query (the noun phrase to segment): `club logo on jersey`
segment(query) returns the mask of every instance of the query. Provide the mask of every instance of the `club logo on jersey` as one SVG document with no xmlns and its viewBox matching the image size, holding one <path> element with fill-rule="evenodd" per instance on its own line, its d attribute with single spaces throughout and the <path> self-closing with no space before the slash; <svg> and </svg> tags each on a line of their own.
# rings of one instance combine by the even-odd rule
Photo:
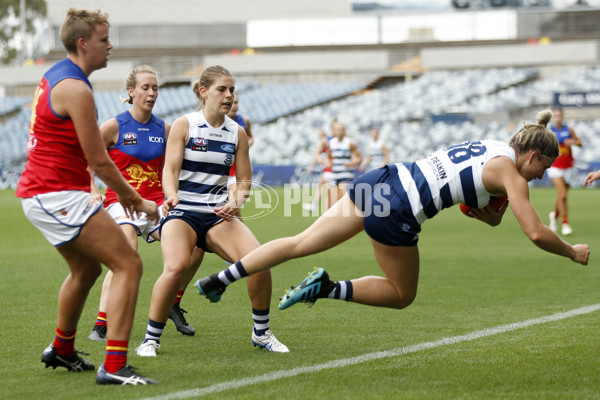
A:
<svg viewBox="0 0 600 400">
<path fill-rule="evenodd" d="M 204 138 L 193 138 L 192 141 L 191 150 L 196 151 L 201 151 L 206 152 L 207 150 L 208 144 L 208 140 Z"/>
<path fill-rule="evenodd" d="M 27 143 L 27 150 L 29 151 L 33 151 L 37 144 L 37 139 L 32 135 L 31 134 Z"/>
<path fill-rule="evenodd" d="M 129 133 L 125 133 L 123 136 L 123 141 L 124 145 L 137 145 L 138 143 L 138 138 L 136 133 L 131 132 Z"/>
<path fill-rule="evenodd" d="M 230 153 L 234 153 L 236 148 L 235 147 L 234 145 L 230 144 L 223 144 L 225 145 L 221 145 L 221 149 L 226 152 Z"/>
<path fill-rule="evenodd" d="M 131 178 L 127 181 L 138 190 L 144 184 L 148 184 L 148 187 L 153 187 L 156 183 L 160 188 L 161 184 L 160 179 L 157 170 L 145 170 L 143 166 L 134 163 L 127 167 L 126 170 Z"/>
<path fill-rule="evenodd" d="M 233 159 L 234 159 L 233 155 L 229 154 L 227 155 L 226 156 L 224 162 L 225 165 L 230 166 L 233 164 Z"/>
</svg>

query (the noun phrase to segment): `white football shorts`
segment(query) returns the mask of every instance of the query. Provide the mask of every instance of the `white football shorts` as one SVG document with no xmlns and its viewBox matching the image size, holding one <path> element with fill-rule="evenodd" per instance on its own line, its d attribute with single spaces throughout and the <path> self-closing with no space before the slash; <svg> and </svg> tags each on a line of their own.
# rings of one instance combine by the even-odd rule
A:
<svg viewBox="0 0 600 400">
<path fill-rule="evenodd" d="M 564 169 L 553 167 L 551 167 L 546 170 L 549 178 L 563 178 L 568 185 L 572 185 L 572 183 L 574 176 L 575 172 L 576 172 L 574 167 Z"/>
<path fill-rule="evenodd" d="M 149 220 L 144 212 L 140 214 L 142 216 L 132 219 L 127 216 L 123 207 L 118 201 L 106 207 L 106 210 L 111 217 L 118 225 L 129 224 L 135 228 L 137 232 L 137 236 L 141 236 L 146 242 L 151 243 L 156 240 L 150 235 L 159 229 L 161 223 L 164 218 L 162 210 L 162 207 L 158 206 L 160 218 L 159 223 L 155 223 L 153 220 Z"/>
<path fill-rule="evenodd" d="M 95 200 L 90 193 L 77 190 L 69 190 L 42 194 L 29 198 L 22 199 L 22 206 L 25 214 L 34 226 L 39 229 L 46 239 L 54 246 L 59 246 L 75 239 L 80 233 L 83 226 L 98 210 L 102 208 L 102 203 Z"/>
</svg>

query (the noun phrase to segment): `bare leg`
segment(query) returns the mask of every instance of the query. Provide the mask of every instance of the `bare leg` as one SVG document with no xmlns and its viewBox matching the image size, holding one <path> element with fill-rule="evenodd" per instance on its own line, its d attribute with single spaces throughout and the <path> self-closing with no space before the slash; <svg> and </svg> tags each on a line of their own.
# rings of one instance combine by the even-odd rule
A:
<svg viewBox="0 0 600 400">
<path fill-rule="evenodd" d="M 568 186 L 563 178 L 552 178 L 551 180 L 553 184 L 556 189 L 557 193 L 555 201 L 555 211 L 557 215 L 566 216 L 568 215 L 567 202 L 567 196 Z"/>
<path fill-rule="evenodd" d="M 240 221 L 234 220 L 223 222 L 210 229 L 207 236 L 207 243 L 211 250 L 227 261 L 234 262 L 261 245 L 246 225 Z M 252 307 L 259 310 L 264 310 L 270 307 L 272 291 L 272 284 L 271 273 L 267 270 L 248 277 L 247 284 L 248 293 L 250 298 Z"/>
<path fill-rule="evenodd" d="M 63 285 L 59 299 L 59 327 L 75 327 L 79 318 L 83 304 L 91 286 L 101 271 L 100 262 L 106 265 L 114 273 L 111 284 L 111 294 L 108 300 L 107 307 L 108 323 L 111 328 L 108 334 L 110 340 L 128 340 L 132 326 L 140 279 L 142 272 L 142 262 L 138 255 L 131 247 L 122 245 L 126 239 L 121 230 L 104 210 L 99 210 L 84 226 L 79 236 L 73 241 L 57 248 L 70 266 L 72 272 Z"/>
<path fill-rule="evenodd" d="M 419 272 L 419 254 L 418 247 L 388 246 L 371 239 L 376 259 L 386 277 L 367 276 L 352 281 L 353 287 L 353 301 L 362 304 L 383 307 L 388 307 L 401 309 L 410 305 L 416 296 Z"/>
<path fill-rule="evenodd" d="M 363 229 L 363 218 L 352 202 L 347 194 L 308 228 L 297 236 L 279 239 L 267 243 L 240 260 L 249 274 L 270 268 L 287 260 L 321 252 L 335 246 L 355 235 Z M 375 241 L 371 239 L 376 259 L 386 277 L 369 276 L 353 280 L 353 301 L 362 304 L 384 307 L 403 308 L 409 305 L 416 298 L 419 270 L 419 256 L 418 247 L 388 246 Z"/>
<path fill-rule="evenodd" d="M 106 312 L 108 299 L 109 295 L 110 284 L 113 276 L 112 271 L 109 270 L 106 275 L 103 282 L 101 294 L 99 304 L 99 311 Z M 122 224 L 120 226 L 127 239 L 128 242 L 137 253 L 138 248 L 138 244 L 137 233 L 135 229 L 132 225 L 128 224 Z"/>
<path fill-rule="evenodd" d="M 181 220 L 174 219 L 167 222 L 162 229 L 162 237 L 161 246 L 163 257 L 163 272 L 156 282 L 153 290 L 149 314 L 149 318 L 154 321 L 163 323 L 167 321 L 169 313 L 175 301 L 178 291 L 181 287 L 186 285 L 186 279 L 189 279 L 190 271 L 191 257 L 195 252 L 196 234 L 188 224 Z"/>
<path fill-rule="evenodd" d="M 84 254 L 70 242 L 56 248 L 66 261 L 71 271 L 63 283 L 59 292 L 58 303 L 58 317 L 57 326 L 62 330 L 66 332 L 76 330 L 81 313 L 90 290 L 102 270 L 101 264 L 96 260 Z"/>
<path fill-rule="evenodd" d="M 250 275 L 260 271 L 265 271 L 285 261 L 321 252 L 333 247 L 347 240 L 363 230 L 363 218 L 352 202 L 348 194 L 345 194 L 343 198 L 336 203 L 304 231 L 295 236 L 278 239 L 268 242 L 241 259 L 243 266 Z"/>
</svg>

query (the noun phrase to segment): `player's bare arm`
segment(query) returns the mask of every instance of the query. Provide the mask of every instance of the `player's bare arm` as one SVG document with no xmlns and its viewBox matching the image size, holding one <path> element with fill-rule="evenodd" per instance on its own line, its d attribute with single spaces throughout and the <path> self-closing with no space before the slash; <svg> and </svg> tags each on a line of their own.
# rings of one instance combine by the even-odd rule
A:
<svg viewBox="0 0 600 400">
<path fill-rule="evenodd" d="M 113 147 L 117 143 L 119 135 L 119 127 L 116 118 L 111 118 L 103 123 L 100 127 L 100 132 L 106 149 Z"/>
<path fill-rule="evenodd" d="M 569 258 L 575 262 L 587 265 L 589 254 L 589 247 L 585 245 L 572 246 L 561 238 L 543 223 L 529 200 L 529 188 L 527 180 L 521 175 L 513 162 L 505 157 L 500 157 L 490 161 L 484 170 L 483 177 L 486 188 L 501 192 L 503 187 L 510 202 L 511 209 L 526 236 L 537 246 L 546 251 Z M 493 167 L 487 172 L 488 165 Z"/>
<path fill-rule="evenodd" d="M 65 79 L 55 86 L 52 92 L 51 100 L 56 106 L 55 111 L 61 115 L 70 117 L 73 122 L 80 144 L 90 167 L 102 180 L 118 194 L 119 200 L 130 215 L 134 212 L 145 212 L 150 219 L 158 220 L 159 216 L 156 205 L 152 202 L 144 200 L 124 179 L 107 153 L 96 121 L 87 117 L 95 114 L 95 105 L 92 92 L 84 82 L 72 79 Z"/>
<path fill-rule="evenodd" d="M 221 207 L 214 209 L 217 215 L 227 221 L 231 219 L 235 215 L 235 211 L 240 208 L 246 200 L 250 193 L 252 174 L 252 168 L 249 156 L 249 145 L 247 136 L 243 128 L 239 127 L 238 134 L 238 144 L 235 157 L 236 183 L 234 191 L 227 204 Z"/>
<path fill-rule="evenodd" d="M 165 154 L 165 161 L 163 171 L 163 177 L 162 186 L 166 199 L 163 204 L 163 212 L 165 215 L 177 205 L 179 201 L 177 193 L 178 189 L 179 175 L 182 165 L 185 146 L 188 137 L 189 125 L 187 118 L 181 117 L 176 120 L 171 128 L 168 136 Z"/>
</svg>

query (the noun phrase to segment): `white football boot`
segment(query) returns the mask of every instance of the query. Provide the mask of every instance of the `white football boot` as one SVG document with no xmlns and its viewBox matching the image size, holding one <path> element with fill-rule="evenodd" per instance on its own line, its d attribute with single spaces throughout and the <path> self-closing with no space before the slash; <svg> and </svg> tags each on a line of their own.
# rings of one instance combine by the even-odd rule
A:
<svg viewBox="0 0 600 400">
<path fill-rule="evenodd" d="M 159 345 L 155 340 L 148 340 L 135 349 L 138 356 L 145 357 L 156 357 L 157 355 L 157 351 L 160 347 L 160 343 Z"/>
<path fill-rule="evenodd" d="M 255 334 L 254 330 L 253 330 L 251 339 L 254 346 L 258 346 L 260 349 L 264 348 L 272 352 L 276 352 L 285 353 L 289 352 L 288 347 L 281 343 L 273 334 L 271 330 L 267 330 L 264 335 L 259 336 Z"/>
</svg>

